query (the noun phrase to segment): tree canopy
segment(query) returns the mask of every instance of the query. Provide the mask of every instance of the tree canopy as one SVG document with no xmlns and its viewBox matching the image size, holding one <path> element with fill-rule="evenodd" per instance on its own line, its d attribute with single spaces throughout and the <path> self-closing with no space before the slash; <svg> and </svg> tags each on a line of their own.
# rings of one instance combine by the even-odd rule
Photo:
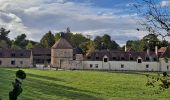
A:
<svg viewBox="0 0 170 100">
<path fill-rule="evenodd" d="M 44 35 L 41 39 L 40 42 L 43 47 L 50 48 L 54 45 L 55 41 L 55 37 L 54 36 L 51 32 L 50 30 L 49 32 Z"/>
</svg>

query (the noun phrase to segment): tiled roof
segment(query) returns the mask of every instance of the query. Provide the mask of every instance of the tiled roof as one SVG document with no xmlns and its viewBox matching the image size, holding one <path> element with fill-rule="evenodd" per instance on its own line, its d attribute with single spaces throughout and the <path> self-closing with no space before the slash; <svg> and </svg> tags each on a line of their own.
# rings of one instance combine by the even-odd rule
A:
<svg viewBox="0 0 170 100">
<path fill-rule="evenodd" d="M 30 50 L 20 50 L 6 49 L 0 49 L 0 58 L 30 58 L 31 52 Z"/>
<path fill-rule="evenodd" d="M 140 57 L 144 60 L 148 60 L 146 59 L 149 58 L 149 57 L 155 59 L 157 57 L 155 53 L 154 52 L 150 52 L 149 56 L 146 52 L 130 52 L 118 51 L 102 50 L 99 51 L 98 49 L 97 51 L 90 53 L 85 56 L 85 60 L 98 61 L 100 61 L 104 59 L 102 58 L 106 55 L 109 59 L 109 60 L 113 61 L 112 60 L 120 61 L 119 60 L 125 61 L 129 61 L 133 60 L 131 61 L 135 60 L 136 61 L 138 57 Z"/>
<path fill-rule="evenodd" d="M 51 49 L 49 48 L 34 48 L 33 50 L 32 48 L 32 53 L 35 54 L 51 54 Z"/>
<path fill-rule="evenodd" d="M 60 38 L 53 46 L 52 48 L 55 49 L 73 49 L 73 48 L 69 42 L 64 38 Z"/>
</svg>

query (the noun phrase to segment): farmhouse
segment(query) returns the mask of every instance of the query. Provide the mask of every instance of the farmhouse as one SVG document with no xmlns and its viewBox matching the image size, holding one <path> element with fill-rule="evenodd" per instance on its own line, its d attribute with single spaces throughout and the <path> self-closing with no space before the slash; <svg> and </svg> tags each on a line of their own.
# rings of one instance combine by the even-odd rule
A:
<svg viewBox="0 0 170 100">
<path fill-rule="evenodd" d="M 168 52 L 166 47 L 163 47 L 158 50 L 156 46 L 155 51 L 156 52 L 150 52 L 148 49 L 147 52 L 137 52 L 131 49 L 126 49 L 125 47 L 125 51 L 111 50 L 97 50 L 93 52 L 83 55 L 80 49 L 78 48 L 73 48 L 70 44 L 64 37 L 65 36 L 61 36 L 61 38 L 55 43 L 51 49 L 49 48 L 37 48 L 30 50 L 20 50 L 4 49 L 0 49 L 0 66 L 5 67 L 26 67 L 30 66 L 31 67 L 35 67 L 39 65 L 43 65 L 48 66 L 55 68 L 66 69 L 79 69 L 84 70 L 82 69 L 95 70 L 119 70 L 146 71 L 170 71 L 170 52 Z"/>
</svg>

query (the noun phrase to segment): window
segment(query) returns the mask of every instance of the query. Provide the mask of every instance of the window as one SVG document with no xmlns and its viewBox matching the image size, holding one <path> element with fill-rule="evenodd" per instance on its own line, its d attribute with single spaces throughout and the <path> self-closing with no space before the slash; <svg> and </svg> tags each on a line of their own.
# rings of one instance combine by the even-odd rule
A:
<svg viewBox="0 0 170 100">
<path fill-rule="evenodd" d="M 90 64 L 90 68 L 94 67 L 93 66 L 93 64 Z"/>
<path fill-rule="evenodd" d="M 13 59 L 11 62 L 11 65 L 15 65 L 15 61 Z"/>
<path fill-rule="evenodd" d="M 99 57 L 96 57 L 96 60 L 99 60 Z"/>
<path fill-rule="evenodd" d="M 124 64 L 121 64 L 121 68 L 124 68 Z"/>
<path fill-rule="evenodd" d="M 116 57 L 112 57 L 113 60 L 116 60 Z"/>
<path fill-rule="evenodd" d="M 146 57 L 146 61 L 149 61 L 149 57 Z"/>
<path fill-rule="evenodd" d="M 137 61 L 138 63 L 142 63 L 142 59 L 138 59 Z"/>
<path fill-rule="evenodd" d="M 108 59 L 106 58 L 104 58 L 104 62 L 108 62 Z"/>
<path fill-rule="evenodd" d="M 167 70 L 169 70 L 169 66 L 167 66 Z"/>
<path fill-rule="evenodd" d="M 0 64 L 1 66 L 2 62 L 0 59 Z"/>
<path fill-rule="evenodd" d="M 155 61 L 157 61 L 157 58 L 155 57 L 152 59 Z"/>
<path fill-rule="evenodd" d="M 98 64 L 95 64 L 95 68 L 98 68 Z"/>
<path fill-rule="evenodd" d="M 24 56 L 22 52 L 20 55 L 20 56 Z"/>
<path fill-rule="evenodd" d="M 23 61 L 20 61 L 21 66 L 23 63 Z"/>
<path fill-rule="evenodd" d="M 146 64 L 146 68 L 149 68 L 149 64 Z"/>
<path fill-rule="evenodd" d="M 89 57 L 88 55 L 87 59 L 91 59 L 90 55 Z"/>
<path fill-rule="evenodd" d="M 0 53 L 0 57 L 2 57 L 2 53 Z"/>
<path fill-rule="evenodd" d="M 15 57 L 15 53 L 11 53 L 11 57 Z"/>
<path fill-rule="evenodd" d="M 134 60 L 133 57 L 130 57 L 130 60 Z"/>
<path fill-rule="evenodd" d="M 121 60 L 125 60 L 125 58 L 123 57 L 121 57 Z"/>
</svg>

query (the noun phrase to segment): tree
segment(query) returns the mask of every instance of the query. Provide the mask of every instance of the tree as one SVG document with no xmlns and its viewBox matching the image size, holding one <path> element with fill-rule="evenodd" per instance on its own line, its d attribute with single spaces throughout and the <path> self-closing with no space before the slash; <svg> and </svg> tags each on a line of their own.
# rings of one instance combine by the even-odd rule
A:
<svg viewBox="0 0 170 100">
<path fill-rule="evenodd" d="M 96 47 L 95 48 L 100 50 L 103 49 L 108 49 L 112 50 L 115 49 L 119 49 L 119 45 L 113 40 L 111 40 L 111 38 L 108 34 L 104 34 L 102 37 L 98 36 L 97 35 L 95 39 L 94 40 L 94 42 Z"/>
<path fill-rule="evenodd" d="M 157 36 L 158 35 L 153 34 L 149 34 L 145 36 L 144 36 L 142 40 L 144 43 L 144 50 L 146 51 L 148 47 L 151 51 L 155 51 L 155 46 L 159 46 L 160 47 L 161 42 L 160 41 Z"/>
<path fill-rule="evenodd" d="M 95 48 L 99 50 L 103 49 L 102 48 L 102 41 L 103 43 L 102 38 L 101 36 L 96 36 L 94 40 L 95 45 L 96 47 Z"/>
<path fill-rule="evenodd" d="M 57 41 L 61 38 L 61 34 L 60 33 L 56 33 L 55 36 L 55 41 Z"/>
<path fill-rule="evenodd" d="M 26 49 L 32 49 L 33 48 L 33 44 L 30 42 L 29 42 L 26 47 Z"/>
<path fill-rule="evenodd" d="M 144 45 L 145 47 L 144 41 L 140 40 L 128 40 L 126 43 L 126 47 L 128 48 L 132 48 L 134 50 L 139 52 L 144 51 Z"/>
<path fill-rule="evenodd" d="M 7 43 L 5 40 L 0 40 L 0 48 L 8 48 L 8 44 Z"/>
<path fill-rule="evenodd" d="M 77 34 L 73 34 L 72 39 L 72 43 L 71 43 L 73 47 L 77 48 L 78 47 L 83 43 L 89 41 L 89 39 L 88 39 L 80 33 L 75 33 Z"/>
<path fill-rule="evenodd" d="M 94 42 L 90 40 L 91 41 L 87 42 L 87 49 L 88 49 L 87 53 L 94 52 L 95 50 L 95 43 Z"/>
<path fill-rule="evenodd" d="M 8 35 L 10 32 L 11 31 L 4 29 L 6 28 L 0 28 L 0 40 L 4 40 L 8 45 L 9 48 L 11 44 L 10 38 L 9 40 Z"/>
<path fill-rule="evenodd" d="M 20 70 L 19 69 L 16 73 L 16 77 L 15 82 L 12 82 L 13 88 L 13 90 L 9 92 L 9 100 L 17 100 L 18 96 L 22 93 L 23 90 L 21 86 L 22 84 L 22 79 L 23 81 L 26 77 L 26 73 L 24 71 Z"/>
<path fill-rule="evenodd" d="M 140 3 L 134 5 L 134 7 L 135 7 L 137 11 L 139 16 L 141 17 L 140 21 L 141 25 L 142 25 L 147 29 L 149 33 L 155 34 L 161 36 L 163 38 L 167 37 L 168 36 L 169 38 L 170 34 L 170 9 L 169 11 L 170 6 L 168 6 L 162 3 L 162 0 L 142 0 L 142 2 L 138 2 Z M 144 17 L 144 21 L 143 19 Z"/>
<path fill-rule="evenodd" d="M 26 39 L 26 34 L 22 34 L 20 35 L 19 35 L 16 37 L 14 41 L 14 45 L 15 45 L 23 49 L 25 49 L 27 44 L 28 44 L 28 41 Z"/>
<path fill-rule="evenodd" d="M 43 47 L 50 48 L 54 45 L 55 41 L 55 37 L 54 36 L 51 32 L 50 30 L 49 32 L 44 35 L 40 41 L 40 42 Z"/>
</svg>

